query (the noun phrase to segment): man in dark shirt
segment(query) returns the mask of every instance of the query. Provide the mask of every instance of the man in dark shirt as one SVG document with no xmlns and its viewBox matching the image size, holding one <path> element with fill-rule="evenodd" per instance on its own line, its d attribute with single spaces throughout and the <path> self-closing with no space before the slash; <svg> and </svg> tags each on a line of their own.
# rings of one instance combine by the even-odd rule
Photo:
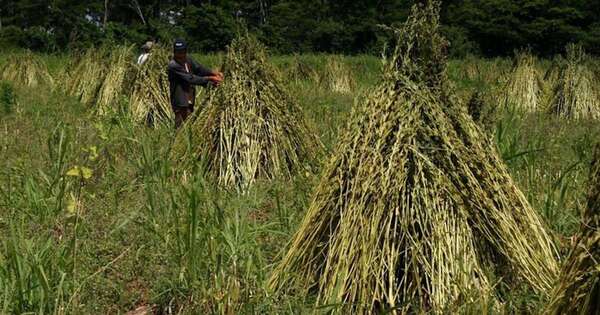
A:
<svg viewBox="0 0 600 315">
<path fill-rule="evenodd" d="M 168 76 L 170 88 L 170 97 L 171 105 L 175 115 L 175 120 L 176 128 L 179 128 L 193 112 L 195 103 L 195 97 L 196 93 L 195 89 L 195 85 L 206 86 L 210 84 L 217 86 L 222 82 L 223 78 L 222 72 L 212 71 L 201 65 L 187 55 L 187 45 L 185 41 L 179 39 L 174 42 L 174 54 L 173 58 L 168 65 Z"/>
</svg>

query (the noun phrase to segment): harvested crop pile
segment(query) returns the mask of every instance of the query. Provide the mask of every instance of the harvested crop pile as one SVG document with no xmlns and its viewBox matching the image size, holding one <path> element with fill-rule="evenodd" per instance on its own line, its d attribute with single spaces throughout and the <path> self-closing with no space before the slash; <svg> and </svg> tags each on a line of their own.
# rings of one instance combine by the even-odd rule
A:
<svg viewBox="0 0 600 315">
<path fill-rule="evenodd" d="M 558 81 L 560 77 L 561 69 L 562 69 L 565 62 L 564 58 L 562 56 L 558 55 L 553 59 L 544 76 L 544 80 L 548 86 L 552 87 L 556 86 Z"/>
<path fill-rule="evenodd" d="M 596 146 L 594 161 L 593 160 L 589 184 L 590 186 L 586 208 L 580 230 L 576 237 L 575 244 L 562 268 L 561 274 L 557 285 L 553 292 L 551 300 L 545 314 L 585 314 L 592 315 L 597 314 L 600 309 L 600 145 Z"/>
<path fill-rule="evenodd" d="M 119 104 L 119 99 L 129 94 L 131 83 L 136 71 L 136 69 L 133 63 L 133 48 L 130 46 L 122 46 L 114 49 L 111 53 L 108 62 L 105 76 L 99 90 L 96 104 L 98 113 L 103 114 L 114 109 Z"/>
<path fill-rule="evenodd" d="M 298 82 L 304 81 L 308 81 L 319 82 L 321 79 L 319 73 L 311 65 L 301 58 L 295 54 L 290 63 L 283 71 L 286 77 L 291 80 Z"/>
<path fill-rule="evenodd" d="M 1 71 L 0 79 L 11 81 L 17 84 L 29 87 L 37 87 L 43 84 L 53 85 L 54 81 L 52 77 L 49 73 L 46 64 L 38 57 L 29 51 L 22 53 L 11 54 L 8 59 L 6 64 Z"/>
<path fill-rule="evenodd" d="M 536 59 L 531 53 L 525 51 L 516 54 L 512 70 L 507 81 L 503 98 L 503 104 L 508 107 L 513 107 L 525 111 L 531 112 L 540 110 L 544 102 L 544 81 L 538 69 Z"/>
<path fill-rule="evenodd" d="M 348 93 L 352 92 L 356 84 L 353 74 L 349 66 L 345 64 L 343 58 L 339 56 L 330 56 L 327 61 L 325 71 L 325 75 L 321 79 L 326 87 L 331 91 L 338 93 Z"/>
<path fill-rule="evenodd" d="M 471 55 L 469 55 L 461 62 L 460 69 L 460 77 L 464 80 L 475 81 L 480 79 L 480 75 L 481 67 L 480 63 L 483 61 Z"/>
<path fill-rule="evenodd" d="M 200 159 L 206 163 L 206 170 L 214 175 L 220 185 L 244 190 L 259 179 L 289 178 L 305 167 L 306 163 L 312 160 L 320 147 L 318 140 L 309 130 L 299 107 L 284 89 L 273 67 L 268 63 L 265 49 L 255 38 L 244 36 L 233 41 L 225 57 L 223 68 L 225 80 L 219 88 L 213 91 L 205 102 L 206 105 L 195 121 L 189 124 L 179 133 L 173 150 L 176 157 L 194 161 Z"/>
<path fill-rule="evenodd" d="M 468 56 L 459 63 L 457 77 L 463 80 L 484 82 L 490 84 L 496 84 L 505 72 L 504 60 L 500 58 L 492 59 L 483 59 L 472 56 Z"/>
<path fill-rule="evenodd" d="M 104 81 L 107 71 L 106 59 L 108 55 L 106 49 L 89 49 L 82 55 L 78 57 L 69 71 L 66 76 L 66 81 L 65 85 L 67 93 L 78 98 L 83 104 L 92 105 L 97 101 L 100 89 Z"/>
<path fill-rule="evenodd" d="M 597 83 L 593 74 L 587 66 L 587 57 L 581 46 L 575 45 L 569 45 L 567 49 L 567 57 L 561 69 L 557 82 L 555 86 L 550 108 L 553 114 L 563 117 L 577 119 L 600 119 L 600 101 L 596 87 Z"/>
<path fill-rule="evenodd" d="M 170 95 L 169 88 L 168 76 L 166 71 L 171 55 L 168 49 L 161 47 L 157 47 L 153 49 L 148 61 L 139 67 L 134 82 L 133 89 L 130 99 L 131 115 L 136 121 L 143 122 L 154 122 L 170 123 L 173 119 L 169 96 Z"/>
<path fill-rule="evenodd" d="M 368 97 L 357 104 L 330 161 L 324 170 L 306 215 L 269 284 L 274 290 L 304 289 L 316 292 L 316 305 L 338 305 L 340 313 L 370 313 L 391 311 L 397 313 L 443 312 L 461 304 L 478 303 L 488 296 L 495 305 L 495 280 L 502 279 L 509 287 L 521 281 L 542 294 L 548 292 L 557 274 L 556 251 L 539 217 L 513 182 L 495 147 L 475 124 L 463 106 L 457 104 L 446 75 L 446 41 L 438 34 L 440 1 L 427 1 L 427 6 L 415 5 L 407 22 L 397 34 L 396 49 L 385 61 L 383 82 Z"/>
<path fill-rule="evenodd" d="M 482 62 L 479 68 L 480 75 L 480 79 L 484 82 L 490 84 L 495 84 L 500 83 L 504 74 L 510 70 L 510 63 L 506 63 L 504 59 L 500 58 L 493 59 L 482 61 Z"/>
</svg>

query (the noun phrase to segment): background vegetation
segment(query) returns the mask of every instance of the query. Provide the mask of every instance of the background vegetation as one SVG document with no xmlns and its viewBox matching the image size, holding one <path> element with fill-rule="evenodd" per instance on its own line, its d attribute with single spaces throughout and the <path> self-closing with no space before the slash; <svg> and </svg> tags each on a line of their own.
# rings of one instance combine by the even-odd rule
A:
<svg viewBox="0 0 600 315">
<path fill-rule="evenodd" d="M 302 52 L 369 53 L 378 55 L 388 35 L 378 26 L 404 22 L 412 1 L 406 0 L 355 1 L 351 0 L 326 1 L 298 0 L 129 0 L 125 1 L 107 0 L 0 0 L 0 40 L 2 47 L 15 46 L 49 52 L 61 51 L 114 42 L 139 44 L 151 37 L 166 43 L 175 37 L 185 37 L 192 43 L 195 51 L 221 51 L 231 40 L 241 25 L 245 25 L 273 50 L 281 53 Z M 454 57 L 475 54 L 487 56 L 510 55 L 517 48 L 530 47 L 538 55 L 552 55 L 562 51 L 568 42 L 581 42 L 589 53 L 600 54 L 600 2 L 583 0 L 449 0 L 443 2 L 442 17 L 445 35 L 452 43 L 451 52 Z"/>
<path fill-rule="evenodd" d="M 34 90 L 3 81 L 0 91 L 0 314 L 27 313 L 59 314 L 70 313 L 123 313 L 141 307 L 164 313 L 206 313 L 225 314 L 306 313 L 312 308 L 311 296 L 275 295 L 267 290 L 265 282 L 307 208 L 319 172 L 300 174 L 290 182 L 262 182 L 244 195 L 217 189 L 210 175 L 182 172 L 168 159 L 175 132 L 169 128 L 150 129 L 135 123 L 123 113 L 115 112 L 102 117 L 59 90 L 45 85 Z M 509 110 L 495 110 L 490 130 L 512 175 L 535 209 L 541 213 L 551 229 L 557 233 L 557 240 L 565 254 L 578 227 L 584 204 L 593 143 L 600 135 L 600 127 L 596 121 L 572 121 L 553 117 L 544 112 L 527 114 Z M 271 58 L 285 76 L 290 64 L 300 62 L 317 73 L 309 76 L 290 76 L 286 86 L 299 101 L 305 115 L 330 151 L 356 99 L 374 86 L 379 76 L 379 59 L 369 56 L 343 57 L 342 61 L 356 79 L 356 87 L 349 92 L 333 92 L 317 78 L 326 71 L 327 55 L 301 55 Z M 491 90 L 501 85 L 486 82 L 481 78 L 509 72 L 509 60 L 494 61 L 503 66 L 472 76 L 469 70 L 475 64 L 484 65 L 493 61 L 472 59 L 451 62 L 450 75 L 465 101 L 475 89 L 484 87 Z M 536 313 L 544 301 L 530 291 L 506 291 L 502 298 L 509 313 Z M 43 55 L 54 77 L 68 64 L 66 58 Z M 197 58 L 208 66 L 220 65 L 220 55 L 204 55 Z M 6 62 L 7 55 L 0 55 L 0 66 Z"/>
</svg>

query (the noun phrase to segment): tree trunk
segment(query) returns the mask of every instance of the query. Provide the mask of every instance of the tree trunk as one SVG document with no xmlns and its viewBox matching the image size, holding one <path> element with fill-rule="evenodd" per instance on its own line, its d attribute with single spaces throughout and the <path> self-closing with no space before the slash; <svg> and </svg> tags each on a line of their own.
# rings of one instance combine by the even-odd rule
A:
<svg viewBox="0 0 600 315">
<path fill-rule="evenodd" d="M 261 24 L 266 24 L 267 19 L 266 6 L 268 5 L 266 5 L 264 0 L 259 0 L 259 7 L 261 18 Z"/>
<path fill-rule="evenodd" d="M 105 0 L 104 3 L 104 9 L 105 7 L 103 23 L 103 28 L 106 28 L 107 23 L 108 19 L 109 11 L 109 0 Z"/>
<path fill-rule="evenodd" d="M 146 25 L 146 22 L 143 13 L 139 4 L 137 0 L 133 0 L 133 6 L 142 21 L 143 24 Z"/>
<path fill-rule="evenodd" d="M 156 0 L 153 6 L 153 16 L 155 19 L 159 19 L 160 18 L 161 8 L 161 0 Z"/>
</svg>

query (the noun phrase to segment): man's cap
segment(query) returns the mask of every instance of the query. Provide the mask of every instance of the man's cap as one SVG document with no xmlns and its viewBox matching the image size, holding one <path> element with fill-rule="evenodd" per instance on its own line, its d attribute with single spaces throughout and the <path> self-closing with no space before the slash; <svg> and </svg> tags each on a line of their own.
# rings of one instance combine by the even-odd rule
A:
<svg viewBox="0 0 600 315">
<path fill-rule="evenodd" d="M 186 41 L 182 39 L 176 39 L 173 46 L 174 51 L 186 51 L 188 47 Z"/>
</svg>

